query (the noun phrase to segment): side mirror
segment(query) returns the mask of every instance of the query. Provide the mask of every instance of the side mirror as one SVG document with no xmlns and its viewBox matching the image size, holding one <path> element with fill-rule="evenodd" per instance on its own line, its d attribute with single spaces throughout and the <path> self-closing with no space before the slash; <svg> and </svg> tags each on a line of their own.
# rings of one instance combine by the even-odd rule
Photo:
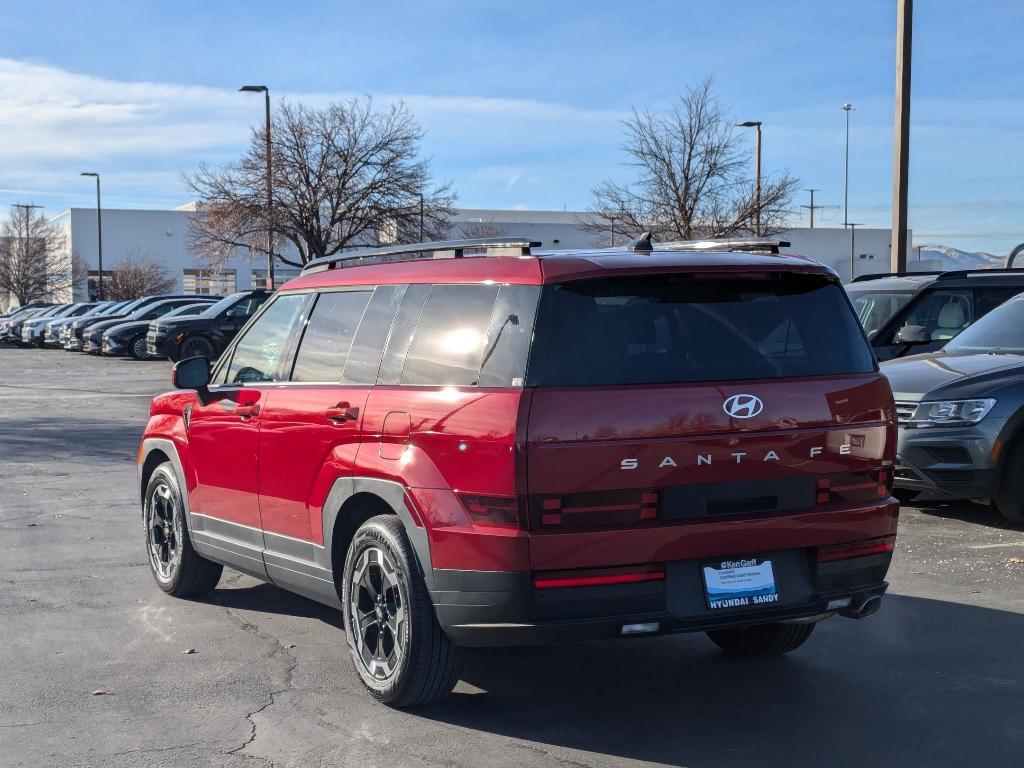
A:
<svg viewBox="0 0 1024 768">
<path fill-rule="evenodd" d="M 896 339 L 897 343 L 908 344 L 921 344 L 931 341 L 930 334 L 924 326 L 916 325 L 909 325 L 903 327 L 898 333 Z"/>
<path fill-rule="evenodd" d="M 210 361 L 203 357 L 193 357 L 176 362 L 172 369 L 171 380 L 174 387 L 180 389 L 191 389 L 203 392 L 211 382 Z"/>
</svg>

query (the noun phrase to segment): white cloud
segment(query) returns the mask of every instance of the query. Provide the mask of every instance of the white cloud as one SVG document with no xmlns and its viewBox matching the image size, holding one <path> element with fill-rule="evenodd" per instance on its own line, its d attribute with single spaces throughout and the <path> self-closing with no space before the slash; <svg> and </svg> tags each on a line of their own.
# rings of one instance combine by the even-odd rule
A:
<svg viewBox="0 0 1024 768">
<path fill-rule="evenodd" d="M 120 204 L 111 195 L 110 204 L 129 205 L 186 196 L 180 171 L 193 169 L 202 159 L 217 162 L 237 155 L 263 111 L 257 99 L 230 89 L 111 79 L 74 73 L 47 64 L 0 58 L 0 188 L 0 199 L 33 193 L 48 199 L 85 202 L 75 183 L 78 171 L 95 168 L 104 172 L 104 189 L 120 190 Z M 425 152 L 433 157 L 437 178 L 455 181 L 500 183 L 505 190 L 541 181 L 535 173 L 526 178 L 514 165 L 503 165 L 499 173 L 483 179 L 475 170 L 527 154 L 534 166 L 539 156 L 559 163 L 562 154 L 597 146 L 615 152 L 619 136 L 619 113 L 523 99 L 424 95 L 378 94 L 373 98 L 381 105 L 402 99 L 426 131 Z M 272 94 L 316 105 L 356 95 L 342 93 Z"/>
</svg>

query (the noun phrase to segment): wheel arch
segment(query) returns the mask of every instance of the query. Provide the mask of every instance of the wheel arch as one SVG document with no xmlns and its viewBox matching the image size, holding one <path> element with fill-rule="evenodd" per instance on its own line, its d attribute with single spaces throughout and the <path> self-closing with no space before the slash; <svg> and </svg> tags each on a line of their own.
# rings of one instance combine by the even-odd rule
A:
<svg viewBox="0 0 1024 768">
<path fill-rule="evenodd" d="M 139 454 L 137 484 L 140 502 L 140 514 L 142 514 L 145 501 L 145 491 L 153 471 L 162 463 L 169 462 L 172 466 L 179 488 L 188 523 L 189 538 L 192 537 L 193 526 L 188 498 L 188 488 L 185 471 L 176 445 L 171 439 L 162 437 L 148 437 L 143 439 Z"/>
<path fill-rule="evenodd" d="M 396 482 L 372 478 L 339 478 L 334 484 L 325 502 L 323 510 L 323 534 L 325 565 L 331 569 L 336 587 L 340 584 L 341 573 L 348 547 L 358 527 L 369 518 L 381 514 L 392 514 L 399 518 L 412 546 L 419 570 L 429 591 L 433 591 L 434 583 L 427 532 L 414 518 L 410 510 L 411 501 L 404 486 Z"/>
</svg>

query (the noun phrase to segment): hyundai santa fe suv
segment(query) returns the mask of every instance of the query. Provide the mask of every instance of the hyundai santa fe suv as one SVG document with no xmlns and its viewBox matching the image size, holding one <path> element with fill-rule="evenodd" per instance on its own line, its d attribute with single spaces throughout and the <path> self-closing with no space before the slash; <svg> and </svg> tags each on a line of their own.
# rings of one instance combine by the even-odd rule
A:
<svg viewBox="0 0 1024 768">
<path fill-rule="evenodd" d="M 150 568 L 161 590 L 180 597 L 214 590 L 224 564 L 339 609 L 354 667 L 371 695 L 395 707 L 439 700 L 456 684 L 464 648 L 703 631 L 728 653 L 771 656 L 798 648 L 826 616 L 866 617 L 880 605 L 896 535 L 898 504 L 891 496 L 896 434 L 893 398 L 835 273 L 802 257 L 676 250 L 644 242 L 610 251 L 534 253 L 528 241 L 495 239 L 406 246 L 316 260 L 272 297 L 213 365 L 198 356 L 175 364 L 172 391 L 154 398 L 139 453 L 139 487 Z"/>
</svg>

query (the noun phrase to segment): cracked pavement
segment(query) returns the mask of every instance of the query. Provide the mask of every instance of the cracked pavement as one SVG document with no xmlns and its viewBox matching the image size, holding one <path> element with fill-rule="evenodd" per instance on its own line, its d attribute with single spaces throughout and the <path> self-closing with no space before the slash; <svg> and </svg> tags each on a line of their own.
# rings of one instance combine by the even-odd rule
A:
<svg viewBox="0 0 1024 768">
<path fill-rule="evenodd" d="M 169 365 L 0 346 L 0 766 L 328 766 L 591 766 L 1012 765 L 1024 754 L 1024 726 L 1018 714 L 1024 695 L 1024 578 L 1024 532 L 1006 527 L 987 509 L 967 504 L 905 510 L 890 594 L 879 615 L 861 622 L 835 619 L 822 623 L 806 646 L 788 658 L 763 661 L 728 659 L 700 635 L 543 648 L 497 649 L 472 653 L 455 696 L 443 704 L 410 712 L 392 711 L 369 699 L 351 668 L 336 612 L 227 569 L 214 594 L 194 602 L 168 598 L 153 585 L 146 563 L 135 486 L 135 455 L 150 396 L 167 388 Z"/>
</svg>

